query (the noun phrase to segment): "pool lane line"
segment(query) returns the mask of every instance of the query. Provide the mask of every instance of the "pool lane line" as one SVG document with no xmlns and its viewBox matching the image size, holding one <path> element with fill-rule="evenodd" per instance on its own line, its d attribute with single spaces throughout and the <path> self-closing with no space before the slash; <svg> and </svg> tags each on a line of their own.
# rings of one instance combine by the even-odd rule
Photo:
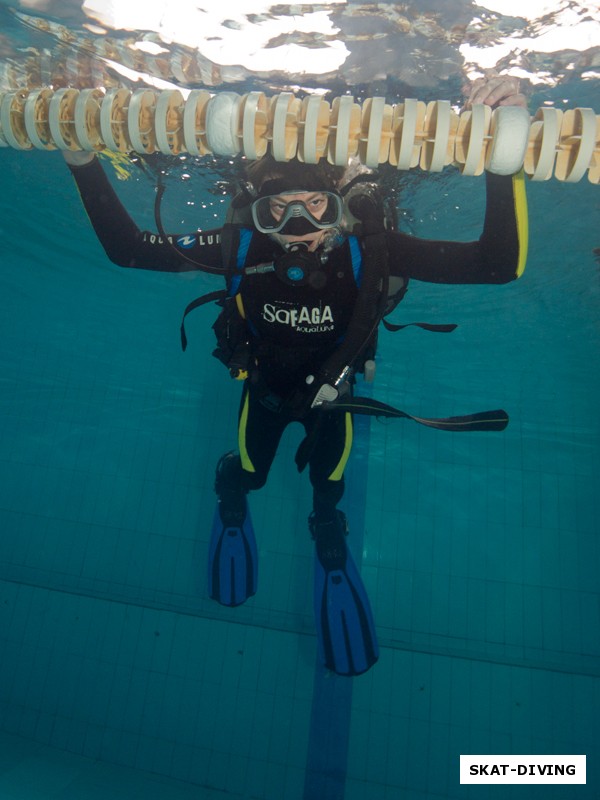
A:
<svg viewBox="0 0 600 800">
<path fill-rule="evenodd" d="M 352 705 L 353 678 L 339 676 L 329 671 L 317 660 L 315 668 L 309 737 L 306 761 L 303 800 L 343 800 L 345 791 Z M 348 511 L 349 534 L 348 541 L 358 567 L 362 566 L 362 554 L 366 514 L 366 488 L 367 484 L 371 417 L 356 414 L 354 418 L 354 444 L 351 459 L 346 472 L 345 504 Z M 365 383 L 361 388 L 362 395 L 371 395 L 371 385 Z"/>
</svg>

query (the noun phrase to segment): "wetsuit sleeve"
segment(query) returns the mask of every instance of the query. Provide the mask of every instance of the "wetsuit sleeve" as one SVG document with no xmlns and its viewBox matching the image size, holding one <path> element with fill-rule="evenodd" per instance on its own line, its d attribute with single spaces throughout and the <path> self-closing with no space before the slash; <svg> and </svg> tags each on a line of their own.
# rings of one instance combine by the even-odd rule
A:
<svg viewBox="0 0 600 800">
<path fill-rule="evenodd" d="M 169 235 L 167 242 L 156 233 L 140 230 L 130 216 L 119 199 L 100 163 L 96 157 L 90 164 L 69 167 L 73 175 L 84 206 L 95 232 L 109 259 L 119 266 L 153 270 L 179 272 L 202 269 L 202 264 L 212 267 L 219 267 L 222 261 L 219 230 L 198 232 L 188 235 Z"/>
<path fill-rule="evenodd" d="M 518 278 L 524 272 L 528 242 L 528 230 L 527 211 L 523 174 L 512 176 L 500 176 L 486 173 L 486 211 L 483 231 L 479 241 L 468 243 L 426 240 L 400 233 L 389 234 L 390 273 L 429 282 L 455 284 L 503 284 Z"/>
</svg>

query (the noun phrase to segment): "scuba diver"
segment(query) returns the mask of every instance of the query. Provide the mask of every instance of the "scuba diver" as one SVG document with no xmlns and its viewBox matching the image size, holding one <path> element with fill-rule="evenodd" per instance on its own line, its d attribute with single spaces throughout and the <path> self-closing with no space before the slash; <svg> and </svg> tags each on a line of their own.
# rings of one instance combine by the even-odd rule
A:
<svg viewBox="0 0 600 800">
<path fill-rule="evenodd" d="M 372 178 L 347 181 L 345 169 L 322 161 L 314 166 L 294 160 L 280 164 L 268 156 L 247 166 L 246 183 L 233 201 L 225 227 L 183 235 L 165 233 L 157 213 L 158 234 L 140 230 L 118 199 L 95 154 L 64 151 L 93 227 L 109 258 L 120 266 L 174 272 L 202 270 L 226 277 L 226 289 L 192 301 L 185 313 L 208 301 L 219 300 L 221 311 L 214 326 L 217 342 L 215 354 L 243 385 L 238 421 L 238 451 L 223 454 L 216 468 L 215 490 L 218 498 L 209 551 L 209 596 L 226 606 L 238 606 L 257 592 L 257 548 L 246 495 L 264 486 L 284 429 L 293 421 L 301 422 L 306 432 L 295 459 L 300 470 L 308 466 L 314 501 L 307 525 L 315 544 L 315 615 L 320 655 L 325 666 L 340 675 L 358 675 L 369 669 L 378 659 L 378 646 L 368 596 L 345 541 L 349 529 L 344 513 L 338 507 L 344 492 L 344 471 L 352 448 L 353 412 L 410 416 L 387 406 L 353 396 L 354 375 L 372 366 L 379 323 L 404 295 L 409 279 L 448 284 L 503 284 L 521 276 L 526 258 L 526 206 L 522 175 L 503 176 L 486 173 L 486 207 L 483 233 L 477 242 L 428 241 L 392 230 Z M 498 78 L 474 84 L 470 102 L 525 105 L 513 78 Z M 500 430 L 507 422 L 493 411 L 465 418 L 416 421 L 451 430 Z"/>
</svg>

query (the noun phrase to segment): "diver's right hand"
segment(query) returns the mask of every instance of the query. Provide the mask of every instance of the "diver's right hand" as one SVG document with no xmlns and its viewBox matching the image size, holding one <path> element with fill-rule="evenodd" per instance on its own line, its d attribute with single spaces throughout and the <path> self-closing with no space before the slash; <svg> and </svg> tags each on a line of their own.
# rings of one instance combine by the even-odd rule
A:
<svg viewBox="0 0 600 800">
<path fill-rule="evenodd" d="M 95 152 L 83 151 L 61 150 L 62 154 L 66 162 L 70 166 L 83 166 L 92 162 L 96 156 Z"/>
</svg>

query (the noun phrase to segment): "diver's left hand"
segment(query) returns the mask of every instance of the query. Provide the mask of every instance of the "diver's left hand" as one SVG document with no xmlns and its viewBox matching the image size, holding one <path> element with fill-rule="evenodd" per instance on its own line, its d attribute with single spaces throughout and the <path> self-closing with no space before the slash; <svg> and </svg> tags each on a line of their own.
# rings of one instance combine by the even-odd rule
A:
<svg viewBox="0 0 600 800">
<path fill-rule="evenodd" d="M 318 376 L 309 375 L 306 380 L 306 386 L 295 389 L 288 397 L 285 402 L 285 410 L 293 419 L 303 419 L 313 410 L 322 408 L 324 404 L 332 404 L 350 392 L 350 384 L 344 380 L 334 386 L 334 381 Z"/>
<path fill-rule="evenodd" d="M 340 394 L 337 388 L 327 383 L 320 385 L 315 394 L 311 404 L 311 409 L 317 408 L 321 406 L 326 402 L 330 403 L 335 401 L 339 398 Z"/>
<path fill-rule="evenodd" d="M 486 104 L 493 109 L 502 106 L 517 106 L 527 108 L 527 99 L 524 94 L 520 93 L 520 81 L 516 78 L 506 75 L 502 76 L 495 73 L 490 73 L 486 77 L 475 80 L 470 86 L 465 87 L 465 94 L 469 96 L 463 109 L 467 110 L 474 104 Z"/>
</svg>

